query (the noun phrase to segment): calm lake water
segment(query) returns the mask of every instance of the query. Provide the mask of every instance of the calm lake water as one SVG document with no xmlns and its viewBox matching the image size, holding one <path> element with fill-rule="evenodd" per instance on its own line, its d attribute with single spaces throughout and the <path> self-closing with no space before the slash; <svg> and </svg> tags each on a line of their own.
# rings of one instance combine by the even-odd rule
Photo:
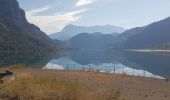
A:
<svg viewBox="0 0 170 100">
<path fill-rule="evenodd" d="M 103 72 L 114 73 L 124 73 L 132 75 L 141 76 L 145 75 L 145 77 L 154 77 L 154 76 L 159 78 L 164 77 L 169 77 L 170 75 L 170 54 L 166 53 L 163 54 L 159 53 L 148 53 L 134 52 L 126 51 L 96 50 L 82 50 L 80 51 L 69 51 L 61 52 L 57 54 L 30 54 L 4 53 L 0 53 L 0 64 L 3 68 L 4 67 L 10 66 L 18 64 L 23 64 L 29 67 L 36 68 L 50 69 L 71 70 L 83 70 L 90 71 L 90 70 Z"/>
</svg>

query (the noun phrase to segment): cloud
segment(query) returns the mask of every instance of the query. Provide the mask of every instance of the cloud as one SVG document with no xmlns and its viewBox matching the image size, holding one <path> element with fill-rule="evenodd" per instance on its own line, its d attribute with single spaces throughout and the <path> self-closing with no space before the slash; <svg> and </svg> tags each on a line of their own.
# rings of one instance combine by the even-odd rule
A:
<svg viewBox="0 0 170 100">
<path fill-rule="evenodd" d="M 78 3 L 77 1 L 76 6 L 81 6 L 93 3 L 97 0 L 78 0 Z"/>
<path fill-rule="evenodd" d="M 41 13 L 47 11 L 52 7 L 50 6 L 47 6 L 40 8 L 29 11 L 26 12 L 27 14 L 32 15 Z"/>
<path fill-rule="evenodd" d="M 36 25 L 41 28 L 41 30 L 47 33 L 53 33 L 61 31 L 63 28 L 64 27 L 72 22 L 77 21 L 78 21 L 81 16 L 79 15 L 82 13 L 88 10 L 86 9 L 77 10 L 63 13 L 54 13 L 50 15 L 39 15 L 42 13 L 49 12 L 47 11 L 51 8 L 50 6 L 46 6 L 41 8 L 30 10 L 31 11 L 26 11 L 26 16 L 29 22 L 30 22 Z"/>
</svg>

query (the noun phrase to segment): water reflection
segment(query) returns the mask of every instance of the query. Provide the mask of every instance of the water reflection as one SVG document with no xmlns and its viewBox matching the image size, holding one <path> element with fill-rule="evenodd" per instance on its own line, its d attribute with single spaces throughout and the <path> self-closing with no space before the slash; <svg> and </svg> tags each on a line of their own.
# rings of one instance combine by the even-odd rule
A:
<svg viewBox="0 0 170 100">
<path fill-rule="evenodd" d="M 27 52 L 14 53 L 12 52 L 0 52 L 0 67 L 5 67 L 12 66 L 18 64 L 24 65 L 34 68 L 34 67 L 38 68 L 37 67 L 41 68 L 41 67 L 46 65 L 46 64 L 50 62 L 53 57 L 53 55 L 42 53 L 44 54 L 35 54 Z"/>
<path fill-rule="evenodd" d="M 127 66 L 123 65 L 120 63 L 103 63 L 99 65 L 92 64 L 84 65 L 76 64 L 74 63 L 70 64 L 72 63 L 68 64 L 59 64 L 59 61 L 54 60 L 57 62 L 52 61 L 54 62 L 53 63 L 51 62 L 44 67 L 43 69 L 51 69 L 64 70 L 79 71 L 83 71 L 98 72 L 107 73 L 122 74 L 136 76 L 146 77 L 157 78 L 163 79 L 165 78 L 157 75 L 155 75 L 150 72 L 143 70 L 142 70 L 131 68 Z"/>
<path fill-rule="evenodd" d="M 143 75 L 143 71 L 145 71 L 146 76 L 150 76 L 157 75 L 161 76 L 166 77 L 170 76 L 170 64 L 169 59 L 170 61 L 170 57 L 169 55 L 165 55 L 149 53 L 130 52 L 122 51 L 113 51 L 107 50 L 109 51 L 97 50 L 83 50 L 81 51 L 71 51 L 67 52 L 67 54 L 60 58 L 51 60 L 49 63 L 62 65 L 63 69 L 67 69 L 67 65 L 65 64 L 69 64 L 69 69 L 69 70 L 73 70 L 74 68 L 74 63 L 76 66 L 76 70 L 81 70 L 85 68 L 82 66 L 87 66 L 86 69 L 87 70 L 89 65 L 93 66 L 94 65 L 93 69 L 96 69 L 96 66 L 98 66 L 99 70 L 105 72 L 109 72 L 107 71 L 113 72 L 113 70 L 117 70 L 116 71 L 117 73 L 122 72 L 123 69 L 128 71 L 125 73 L 129 73 L 130 74 L 134 72 L 132 71 L 135 71 L 134 75 L 139 76 Z M 116 69 L 114 69 L 114 67 L 115 65 Z M 160 67 L 160 66 L 164 66 L 165 67 Z M 70 66 L 71 65 L 72 63 L 72 66 Z"/>
<path fill-rule="evenodd" d="M 90 69 L 97 70 L 103 72 L 115 73 L 123 73 L 134 74 L 137 76 L 143 75 L 145 73 L 146 76 L 150 76 L 157 75 L 165 77 L 169 77 L 170 75 L 170 55 L 166 54 L 150 53 L 145 53 L 121 51 L 115 50 L 117 51 L 111 50 L 84 50 L 80 51 L 69 51 L 59 52 L 54 54 L 48 53 L 39 54 L 25 53 L 0 53 L 0 66 L 2 67 L 7 66 L 11 66 L 17 64 L 23 64 L 33 68 L 55 69 L 66 70 L 89 70 L 90 65 Z"/>
<path fill-rule="evenodd" d="M 129 62 L 132 62 L 138 65 L 139 67 L 140 65 L 143 70 L 146 70 L 155 74 L 166 77 L 170 76 L 170 56 L 169 54 L 153 53 L 149 53 L 133 52 L 122 52 Z"/>
</svg>

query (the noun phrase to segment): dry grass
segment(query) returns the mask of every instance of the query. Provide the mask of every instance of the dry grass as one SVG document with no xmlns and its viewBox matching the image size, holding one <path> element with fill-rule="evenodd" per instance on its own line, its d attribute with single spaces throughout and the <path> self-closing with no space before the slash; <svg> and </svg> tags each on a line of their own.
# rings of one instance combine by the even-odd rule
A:
<svg viewBox="0 0 170 100">
<path fill-rule="evenodd" d="M 27 67 L 27 65 L 21 64 L 15 64 L 17 65 L 8 66 L 8 69 L 22 69 Z"/>
<path fill-rule="evenodd" d="M 1 100 L 5 99 L 17 100 L 18 99 L 23 100 L 27 100 L 26 98 L 27 96 L 29 100 L 31 96 L 31 100 L 37 100 L 35 99 L 44 100 L 170 100 L 170 81 L 150 78 L 135 77 L 131 76 L 114 74 L 109 74 L 94 72 L 72 71 L 52 70 L 30 69 L 26 69 L 22 68 L 24 69 L 10 69 L 14 74 L 13 73 L 13 78 L 6 78 L 4 79 L 5 83 L 1 86 L 0 87 L 0 100 L 3 96 L 4 98 Z M 59 87 L 65 87 L 69 86 L 74 88 L 63 88 L 55 89 L 55 84 Z M 57 81 L 61 81 L 62 84 L 58 84 Z M 56 97 L 60 94 L 61 98 Z M 17 84 L 21 84 L 18 88 Z M 24 78 L 24 81 L 16 81 L 19 80 L 23 80 Z M 4 70 L 5 69 L 0 69 L 0 70 Z M 47 81 L 42 81 L 42 80 L 46 80 Z M 17 92 L 14 91 L 19 91 Z M 58 91 L 63 91 L 61 92 Z"/>
<path fill-rule="evenodd" d="M 94 94 L 89 93 L 85 87 L 79 84 L 75 81 L 70 81 L 62 79 L 59 79 L 55 77 L 45 77 L 33 76 L 28 73 L 21 74 L 15 77 L 10 78 L 6 83 L 1 86 L 0 87 L 0 98 L 4 99 L 15 100 L 118 100 L 120 96 L 120 92 L 119 91 L 109 90 L 100 93 Z"/>
</svg>

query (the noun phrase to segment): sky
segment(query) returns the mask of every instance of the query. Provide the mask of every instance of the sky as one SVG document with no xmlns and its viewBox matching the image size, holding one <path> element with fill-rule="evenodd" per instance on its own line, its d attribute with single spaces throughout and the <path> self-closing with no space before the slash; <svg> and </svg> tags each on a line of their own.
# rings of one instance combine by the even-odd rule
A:
<svg viewBox="0 0 170 100">
<path fill-rule="evenodd" d="M 36 25 L 41 28 L 41 30 L 49 34 L 55 33 L 61 31 L 66 25 L 71 24 L 82 26 L 106 25 L 113 25 L 122 27 L 128 29 L 136 27 L 144 26 L 157 21 L 164 19 L 170 16 L 170 0 L 18 0 L 20 7 L 26 11 L 26 16 L 29 22 L 30 22 Z"/>
</svg>

